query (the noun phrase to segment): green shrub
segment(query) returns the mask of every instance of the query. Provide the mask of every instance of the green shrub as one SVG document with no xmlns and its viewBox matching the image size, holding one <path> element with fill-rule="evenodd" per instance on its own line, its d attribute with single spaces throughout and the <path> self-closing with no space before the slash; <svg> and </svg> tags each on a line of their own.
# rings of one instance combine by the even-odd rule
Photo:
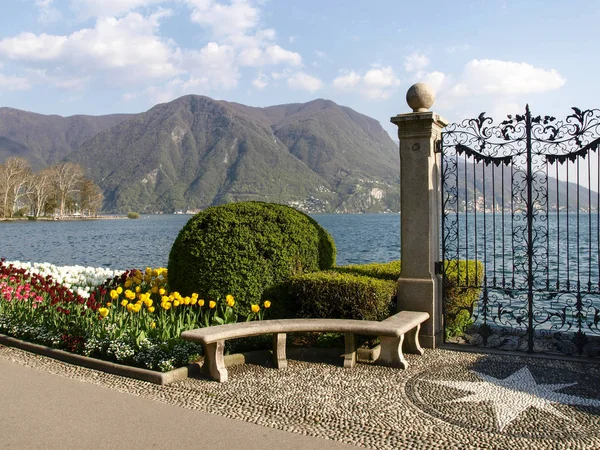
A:
<svg viewBox="0 0 600 450">
<path fill-rule="evenodd" d="M 287 284 L 288 288 L 289 302 L 297 307 L 297 316 L 317 318 L 337 318 L 367 320 L 382 320 L 389 316 L 392 302 L 396 294 L 396 281 L 375 278 L 367 276 L 340 272 L 337 267 L 335 270 L 305 274 L 291 277 Z"/>
<path fill-rule="evenodd" d="M 399 260 L 383 263 L 373 263 L 358 265 L 352 265 L 336 267 L 331 270 L 341 273 L 347 273 L 366 276 L 386 280 L 397 281 L 400 275 L 401 269 L 401 261 Z"/>
<path fill-rule="evenodd" d="M 266 298 L 274 299 L 265 293 L 281 285 L 291 276 L 330 268 L 335 262 L 335 245 L 330 235 L 314 219 L 288 206 L 258 202 L 241 202 L 211 207 L 191 218 L 180 232 L 171 249 L 168 265 L 169 286 L 186 296 L 194 292 L 207 299 L 232 294 L 238 303 L 238 311 L 242 314 L 248 314 L 251 304 L 257 304 Z M 287 306 L 273 301 L 271 317 L 283 314 Z"/>
<path fill-rule="evenodd" d="M 140 218 L 140 214 L 136 212 L 128 212 L 127 217 L 130 219 L 138 219 Z"/>
<path fill-rule="evenodd" d="M 473 323 L 472 316 L 473 309 L 480 296 L 484 273 L 484 266 L 482 262 L 470 260 L 451 260 L 445 262 L 445 333 L 447 338 L 463 334 Z"/>
<path fill-rule="evenodd" d="M 395 312 L 396 284 L 401 272 L 401 262 L 398 260 L 386 263 L 376 263 L 335 267 L 329 271 L 296 277 L 290 280 L 286 294 L 293 298 L 287 302 L 297 305 L 296 313 L 305 317 L 320 317 L 380 320 Z M 472 311 L 479 297 L 484 273 L 484 265 L 478 261 L 445 261 L 445 288 L 446 292 L 445 305 L 446 317 L 445 328 L 446 336 L 450 337 L 462 334 L 472 323 Z M 388 282 L 386 284 L 369 283 L 369 279 Z"/>
</svg>

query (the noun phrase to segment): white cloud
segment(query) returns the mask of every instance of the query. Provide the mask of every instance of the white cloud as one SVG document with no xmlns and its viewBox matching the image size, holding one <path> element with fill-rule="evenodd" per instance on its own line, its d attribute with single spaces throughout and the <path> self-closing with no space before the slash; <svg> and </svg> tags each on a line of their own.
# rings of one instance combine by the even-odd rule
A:
<svg viewBox="0 0 600 450">
<path fill-rule="evenodd" d="M 52 6 L 54 0 L 35 0 L 35 5 L 39 10 L 39 21 L 43 23 L 49 23 L 56 22 L 61 19 L 62 15 L 60 11 L 56 8 Z"/>
<path fill-rule="evenodd" d="M 396 76 L 393 70 L 390 66 L 384 67 L 374 66 L 362 76 L 358 73 L 354 71 L 346 72 L 334 79 L 333 84 L 334 88 L 341 91 L 358 91 L 364 96 L 370 99 L 387 99 L 392 95 L 400 84 L 400 80 Z"/>
<path fill-rule="evenodd" d="M 0 91 L 7 90 L 9 91 L 26 90 L 31 88 L 31 83 L 27 78 L 14 76 L 7 76 L 0 73 Z"/>
<path fill-rule="evenodd" d="M 157 34 L 160 19 L 170 13 L 167 11 L 161 11 L 146 17 L 138 13 L 131 13 L 120 19 L 109 17 L 97 19 L 95 27 L 82 29 L 67 36 L 60 36 L 44 34 L 22 33 L 14 37 L 4 39 L 0 41 L 0 55 L 36 68 L 46 68 L 48 72 L 77 74 L 81 76 L 103 77 L 112 82 L 118 80 L 138 83 L 148 79 L 166 79 L 176 75 L 181 71 L 175 66 L 179 51 L 161 39 Z"/>
<path fill-rule="evenodd" d="M 239 79 L 239 72 L 236 63 L 236 55 L 233 47 L 225 44 L 220 45 L 214 42 L 210 42 L 198 52 L 191 52 L 185 55 L 192 60 L 190 62 L 191 66 L 189 72 L 193 75 L 189 80 L 190 86 L 198 86 L 202 84 L 214 89 L 231 89 L 236 87 Z M 194 81 L 190 79 L 196 77 Z"/>
<path fill-rule="evenodd" d="M 288 86 L 294 89 L 305 90 L 310 92 L 314 92 L 320 89 L 323 84 L 320 79 L 302 72 L 296 72 L 287 79 Z"/>
<path fill-rule="evenodd" d="M 261 90 L 265 88 L 268 84 L 268 78 L 265 74 L 260 73 L 253 79 L 252 83 L 257 89 Z"/>
<path fill-rule="evenodd" d="M 33 84 L 52 85 L 60 89 L 75 91 L 80 91 L 84 89 L 90 81 L 90 77 L 78 77 L 64 72 L 49 74 L 47 70 L 43 69 L 26 69 L 27 79 Z"/>
<path fill-rule="evenodd" d="M 425 55 L 417 53 L 412 54 L 404 57 L 404 67 L 407 72 L 411 72 L 420 71 L 429 65 L 429 59 Z"/>
<path fill-rule="evenodd" d="M 210 0 L 186 0 L 186 2 L 192 9 L 191 20 L 196 23 L 211 28 L 215 35 L 223 37 L 240 35 L 244 35 L 250 30 L 254 28 L 258 25 L 260 14 L 259 9 L 253 6 L 250 1 L 244 0 L 232 0 L 230 4 L 223 4 Z"/>
<path fill-rule="evenodd" d="M 507 61 L 491 60 L 481 60 L 473 59 L 465 66 L 460 84 L 454 88 L 455 93 L 470 94 L 521 94 L 542 93 L 558 89 L 567 82 L 555 69 L 548 70 L 535 67 L 527 63 L 519 63 Z"/>
<path fill-rule="evenodd" d="M 302 61 L 301 57 L 298 53 L 289 51 L 284 49 L 277 45 L 271 45 L 265 50 L 265 54 L 266 54 L 271 64 L 278 64 L 282 63 L 289 64 L 293 66 L 297 66 L 301 65 Z"/>
<path fill-rule="evenodd" d="M 71 0 L 70 4 L 72 9 L 77 13 L 83 17 L 118 17 L 141 8 L 154 6 L 165 2 L 168 0 Z"/>
<path fill-rule="evenodd" d="M 418 72 L 416 75 L 416 82 L 422 82 L 428 85 L 432 88 L 435 93 L 439 92 L 446 87 L 449 81 L 449 77 L 445 74 L 441 72 L 437 71 L 431 72 Z"/>
<path fill-rule="evenodd" d="M 256 67 L 268 65 L 287 64 L 294 66 L 300 66 L 302 63 L 302 57 L 297 53 L 286 50 L 277 45 L 271 45 L 263 49 L 254 47 L 243 49 L 238 56 L 238 62 L 243 66 L 251 66 Z"/>
<path fill-rule="evenodd" d="M 335 89 L 342 90 L 349 90 L 359 85 L 362 81 L 362 77 L 357 73 L 353 71 L 342 74 L 333 80 L 333 85 Z"/>
<path fill-rule="evenodd" d="M 65 36 L 59 36 L 49 35 L 44 33 L 37 35 L 27 32 L 25 32 L 13 37 L 0 40 L 0 54 L 12 60 L 18 60 L 28 62 L 54 60 L 62 56 L 65 52 L 65 48 L 68 38 Z"/>
</svg>

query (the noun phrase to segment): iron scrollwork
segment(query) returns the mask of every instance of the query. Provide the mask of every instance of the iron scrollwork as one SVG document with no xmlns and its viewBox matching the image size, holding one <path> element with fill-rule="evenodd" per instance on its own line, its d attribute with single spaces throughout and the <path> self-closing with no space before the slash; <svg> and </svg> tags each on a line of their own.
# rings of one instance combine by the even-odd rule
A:
<svg viewBox="0 0 600 450">
<path fill-rule="evenodd" d="M 442 257 L 444 261 L 477 260 L 484 263 L 486 273 L 476 286 L 469 273 L 458 274 L 455 279 L 463 283 L 461 289 L 480 288 L 480 298 L 458 310 L 446 294 L 444 300 L 445 315 L 452 311 L 452 322 L 462 312 L 471 316 L 462 336 L 449 336 L 448 340 L 518 350 L 598 356 L 600 348 L 600 248 L 598 243 L 600 231 L 600 199 L 593 205 L 591 191 L 587 191 L 587 206 L 578 184 L 575 197 L 569 194 L 569 172 L 574 170 L 579 184 L 581 161 L 586 161 L 588 173 L 592 170 L 589 155 L 600 147 L 600 110 L 581 110 L 577 108 L 562 121 L 550 116 L 532 116 L 528 105 L 524 115 L 510 116 L 495 127 L 491 118 L 482 113 L 478 117 L 449 125 L 442 134 Z M 559 165 L 567 166 L 566 196 L 560 192 Z M 469 265 L 455 264 L 456 269 L 468 270 Z M 579 227 L 587 227 L 587 239 Z M 442 265 L 447 270 L 451 265 Z"/>
</svg>

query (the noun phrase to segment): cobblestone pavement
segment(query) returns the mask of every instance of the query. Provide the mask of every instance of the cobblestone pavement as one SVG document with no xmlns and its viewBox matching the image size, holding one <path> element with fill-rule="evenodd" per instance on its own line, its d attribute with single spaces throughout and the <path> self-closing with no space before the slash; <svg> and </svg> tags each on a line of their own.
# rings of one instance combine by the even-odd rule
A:
<svg viewBox="0 0 600 450">
<path fill-rule="evenodd" d="M 290 360 L 287 369 L 277 370 L 267 365 L 248 364 L 229 368 L 229 382 L 221 384 L 201 378 L 187 379 L 163 387 L 67 364 L 12 348 L 0 347 L 0 358 L 48 372 L 181 407 L 198 410 L 290 432 L 314 436 L 374 449 L 522 449 L 600 449 L 600 363 L 551 360 L 521 356 L 478 354 L 438 349 L 426 351 L 423 357 L 408 355 L 409 369 L 400 370 L 362 363 L 350 371 L 331 361 Z"/>
</svg>

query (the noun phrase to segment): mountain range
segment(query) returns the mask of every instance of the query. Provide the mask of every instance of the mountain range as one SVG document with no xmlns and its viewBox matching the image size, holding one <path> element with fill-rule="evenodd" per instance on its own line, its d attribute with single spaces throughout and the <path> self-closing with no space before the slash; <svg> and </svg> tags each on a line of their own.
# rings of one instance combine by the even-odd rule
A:
<svg viewBox="0 0 600 450">
<path fill-rule="evenodd" d="M 35 169 L 61 161 L 74 162 L 84 166 L 88 176 L 102 188 L 105 198 L 104 210 L 108 212 L 167 212 L 203 209 L 212 205 L 234 201 L 259 200 L 289 204 L 309 212 L 342 212 L 399 211 L 399 159 L 397 146 L 377 121 L 332 101 L 319 99 L 306 103 L 257 108 L 191 94 L 167 103 L 157 105 L 144 113 L 100 116 L 46 116 L 8 108 L 0 108 L 0 162 L 10 156 L 26 157 Z"/>
<path fill-rule="evenodd" d="M 323 212 L 399 212 L 399 161 L 398 146 L 376 120 L 328 100 L 318 99 L 305 103 L 289 104 L 260 108 L 193 95 L 188 95 L 167 103 L 159 104 L 142 113 L 95 116 L 80 115 L 65 117 L 32 113 L 11 108 L 0 108 L 0 163 L 12 155 L 27 158 L 35 170 L 63 161 L 76 162 L 86 169 L 88 177 L 97 183 L 104 192 L 104 212 L 172 212 L 204 209 L 208 206 L 235 201 L 260 200 L 287 204 L 310 213 Z M 459 210 L 506 209 L 511 197 L 511 174 L 507 167 L 493 170 L 462 163 L 459 167 L 458 190 L 461 196 Z M 548 209 L 597 208 L 599 194 L 563 181 L 549 180 Z M 503 172 L 505 184 L 499 185 Z M 469 176 L 465 185 L 465 167 Z"/>
</svg>

